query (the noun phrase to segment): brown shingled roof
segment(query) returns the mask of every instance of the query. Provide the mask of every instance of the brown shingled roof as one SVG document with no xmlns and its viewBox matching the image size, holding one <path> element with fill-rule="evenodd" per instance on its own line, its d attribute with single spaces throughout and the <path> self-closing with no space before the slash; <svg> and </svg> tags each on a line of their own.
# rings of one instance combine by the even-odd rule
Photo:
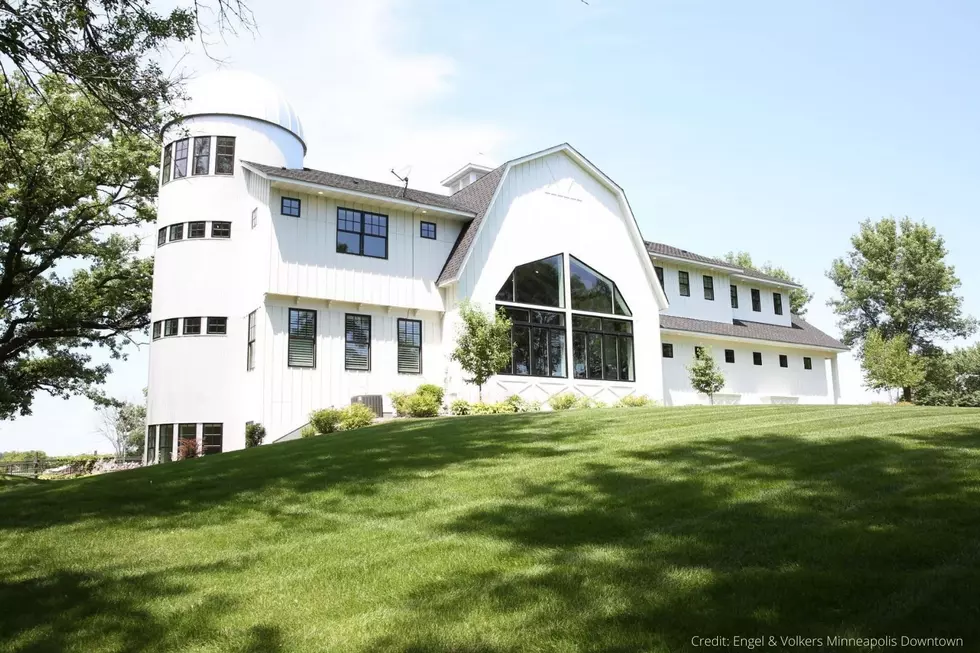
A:
<svg viewBox="0 0 980 653">
<path fill-rule="evenodd" d="M 738 274 L 763 281 L 771 281 L 793 286 L 800 287 L 797 283 L 768 275 L 751 268 L 748 268 L 717 259 L 707 257 L 682 249 L 660 243 L 645 241 L 647 251 L 654 256 L 659 255 L 687 260 L 698 263 L 703 263 L 709 265 L 722 266 L 739 270 Z"/>
<path fill-rule="evenodd" d="M 731 322 L 718 322 L 660 314 L 660 328 L 713 335 L 728 336 L 812 346 L 845 351 L 849 349 L 838 340 L 824 333 L 795 314 L 791 316 L 792 327 L 739 320 Z"/>
</svg>

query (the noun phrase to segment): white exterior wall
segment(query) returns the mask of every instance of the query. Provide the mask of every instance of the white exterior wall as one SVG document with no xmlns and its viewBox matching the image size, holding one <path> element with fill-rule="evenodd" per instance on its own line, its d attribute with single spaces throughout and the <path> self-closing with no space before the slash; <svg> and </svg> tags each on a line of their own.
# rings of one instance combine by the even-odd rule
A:
<svg viewBox="0 0 980 653">
<path fill-rule="evenodd" d="M 269 206 L 272 228 L 270 243 L 268 293 L 434 311 L 444 311 L 442 295 L 435 283 L 463 224 L 459 220 L 436 217 L 421 210 L 394 210 L 362 202 L 354 202 L 272 188 Z M 384 259 L 336 253 L 337 213 L 339 207 L 388 215 L 388 258 Z M 301 200 L 301 217 L 297 218 L 280 214 L 282 195 Z M 421 221 L 434 222 L 437 226 L 435 240 L 420 238 Z"/>
<path fill-rule="evenodd" d="M 247 374 L 258 379 L 262 389 L 262 401 L 250 408 L 249 418 L 266 426 L 270 441 L 306 424 L 311 411 L 324 408 L 348 406 L 353 395 L 383 394 L 386 413 L 392 411 L 389 393 L 396 391 L 411 391 L 424 382 L 445 385 L 445 353 L 442 346 L 441 314 L 423 311 L 389 310 L 385 308 L 332 303 L 328 309 L 323 302 L 302 299 L 298 302 L 270 301 L 265 308 L 265 319 L 260 323 L 258 336 L 261 346 L 256 370 Z M 289 308 L 317 309 L 316 367 L 311 369 L 287 367 Z M 371 371 L 345 371 L 345 317 L 347 313 L 371 316 Z M 422 321 L 422 374 L 398 374 L 397 369 L 397 318 L 413 319 Z"/>
<path fill-rule="evenodd" d="M 792 325 L 789 295 L 790 289 L 781 287 L 767 285 L 763 282 L 750 281 L 736 278 L 730 282 L 736 284 L 738 289 L 739 307 L 731 310 L 734 319 L 780 325 L 788 327 Z M 756 289 L 760 290 L 761 312 L 752 311 L 751 289 Z M 782 315 L 776 315 L 774 308 L 773 292 L 779 293 L 782 298 Z"/>
<path fill-rule="evenodd" d="M 728 275 L 721 271 L 704 269 L 656 260 L 653 264 L 663 268 L 665 293 L 670 303 L 664 314 L 720 322 L 731 322 L 732 316 Z M 679 288 L 679 271 L 688 272 L 690 287 L 690 297 L 681 296 Z M 713 276 L 714 300 L 710 301 L 704 298 L 703 275 Z"/>
<path fill-rule="evenodd" d="M 692 388 L 687 367 L 694 361 L 694 346 L 702 346 L 708 349 L 725 377 L 726 383 L 723 391 L 715 396 L 715 403 L 746 404 L 773 403 L 834 404 L 833 389 L 827 374 L 826 359 L 836 358 L 836 353 L 824 350 L 806 349 L 790 346 L 781 346 L 776 343 L 731 341 L 668 333 L 663 333 L 661 342 L 673 344 L 674 357 L 663 359 L 663 367 L 666 405 L 707 404 L 708 398 L 695 392 Z M 735 353 L 735 364 L 725 363 L 725 349 L 733 349 Z M 762 352 L 763 366 L 756 366 L 753 362 L 753 352 Z M 788 368 L 780 368 L 779 354 L 788 355 Z M 803 356 L 812 358 L 812 370 L 804 370 Z"/>
<path fill-rule="evenodd" d="M 503 180 L 495 202 L 487 214 L 458 281 L 447 301 L 451 305 L 446 317 L 447 351 L 451 350 L 458 322 L 456 303 L 466 297 L 487 309 L 495 305 L 495 296 L 515 266 L 561 253 L 575 256 L 616 284 L 633 314 L 635 382 L 559 379 L 502 375 L 491 378 L 484 390 L 484 400 L 497 400 L 516 393 L 529 400 L 545 401 L 551 396 L 569 390 L 610 403 L 628 394 L 644 394 L 659 400 L 662 394 L 659 336 L 659 305 L 643 264 L 646 253 L 638 251 L 629 232 L 631 217 L 625 212 L 617 194 L 560 151 L 513 166 Z M 448 367 L 448 395 L 476 400 L 477 387 L 465 384 L 462 371 L 455 364 Z M 572 361 L 570 320 L 566 320 L 567 366 L 571 375 Z M 566 307 L 570 302 L 567 273 L 565 280 Z"/>
</svg>

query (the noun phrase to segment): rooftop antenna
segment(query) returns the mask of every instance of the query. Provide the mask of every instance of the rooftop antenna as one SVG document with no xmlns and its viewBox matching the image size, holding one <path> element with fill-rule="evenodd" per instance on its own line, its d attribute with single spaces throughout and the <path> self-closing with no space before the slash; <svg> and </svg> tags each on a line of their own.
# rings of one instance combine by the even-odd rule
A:
<svg viewBox="0 0 980 653">
<path fill-rule="evenodd" d="M 407 172 L 404 177 L 400 176 L 393 167 L 390 171 L 397 179 L 404 183 L 403 197 L 407 192 L 408 185 L 409 179 Z"/>
</svg>

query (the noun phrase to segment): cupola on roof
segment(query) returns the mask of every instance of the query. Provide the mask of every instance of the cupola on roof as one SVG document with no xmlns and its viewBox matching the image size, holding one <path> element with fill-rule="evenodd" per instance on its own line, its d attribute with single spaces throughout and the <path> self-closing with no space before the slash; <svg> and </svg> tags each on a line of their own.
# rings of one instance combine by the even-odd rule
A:
<svg viewBox="0 0 980 653">
<path fill-rule="evenodd" d="M 265 79 L 248 72 L 236 70 L 224 70 L 204 75 L 189 82 L 186 89 L 187 101 L 177 109 L 186 117 L 197 115 L 233 115 L 254 118 L 280 126 L 297 136 L 306 148 L 301 121 L 295 110 L 278 88 Z"/>
</svg>

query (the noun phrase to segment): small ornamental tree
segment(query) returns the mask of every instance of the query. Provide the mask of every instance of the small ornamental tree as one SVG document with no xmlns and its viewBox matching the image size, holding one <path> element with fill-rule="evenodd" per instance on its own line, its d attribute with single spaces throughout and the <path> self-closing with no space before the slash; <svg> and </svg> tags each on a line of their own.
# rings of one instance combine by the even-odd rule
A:
<svg viewBox="0 0 980 653">
<path fill-rule="evenodd" d="M 713 395 L 723 389 L 725 382 L 724 376 L 707 349 L 701 349 L 696 355 L 694 363 L 688 367 L 692 387 L 697 391 L 708 396 L 710 404 L 713 405 Z"/>
<path fill-rule="evenodd" d="M 512 353 L 511 334 L 511 322 L 501 309 L 495 314 L 486 314 L 476 305 L 471 304 L 467 301 L 462 303 L 460 307 L 461 326 L 457 334 L 457 344 L 451 356 L 471 378 L 465 380 L 477 385 L 481 403 L 482 401 L 482 387 L 490 377 L 496 374 L 510 361 Z"/>
<path fill-rule="evenodd" d="M 865 384 L 869 389 L 882 390 L 920 386 L 926 378 L 926 360 L 910 350 L 910 340 L 907 334 L 900 334 L 886 340 L 878 329 L 871 329 L 866 335 L 861 365 L 865 376 Z"/>
<path fill-rule="evenodd" d="M 245 434 L 246 448 L 251 448 L 261 445 L 266 435 L 266 431 L 263 425 L 259 423 L 246 423 Z"/>
</svg>

